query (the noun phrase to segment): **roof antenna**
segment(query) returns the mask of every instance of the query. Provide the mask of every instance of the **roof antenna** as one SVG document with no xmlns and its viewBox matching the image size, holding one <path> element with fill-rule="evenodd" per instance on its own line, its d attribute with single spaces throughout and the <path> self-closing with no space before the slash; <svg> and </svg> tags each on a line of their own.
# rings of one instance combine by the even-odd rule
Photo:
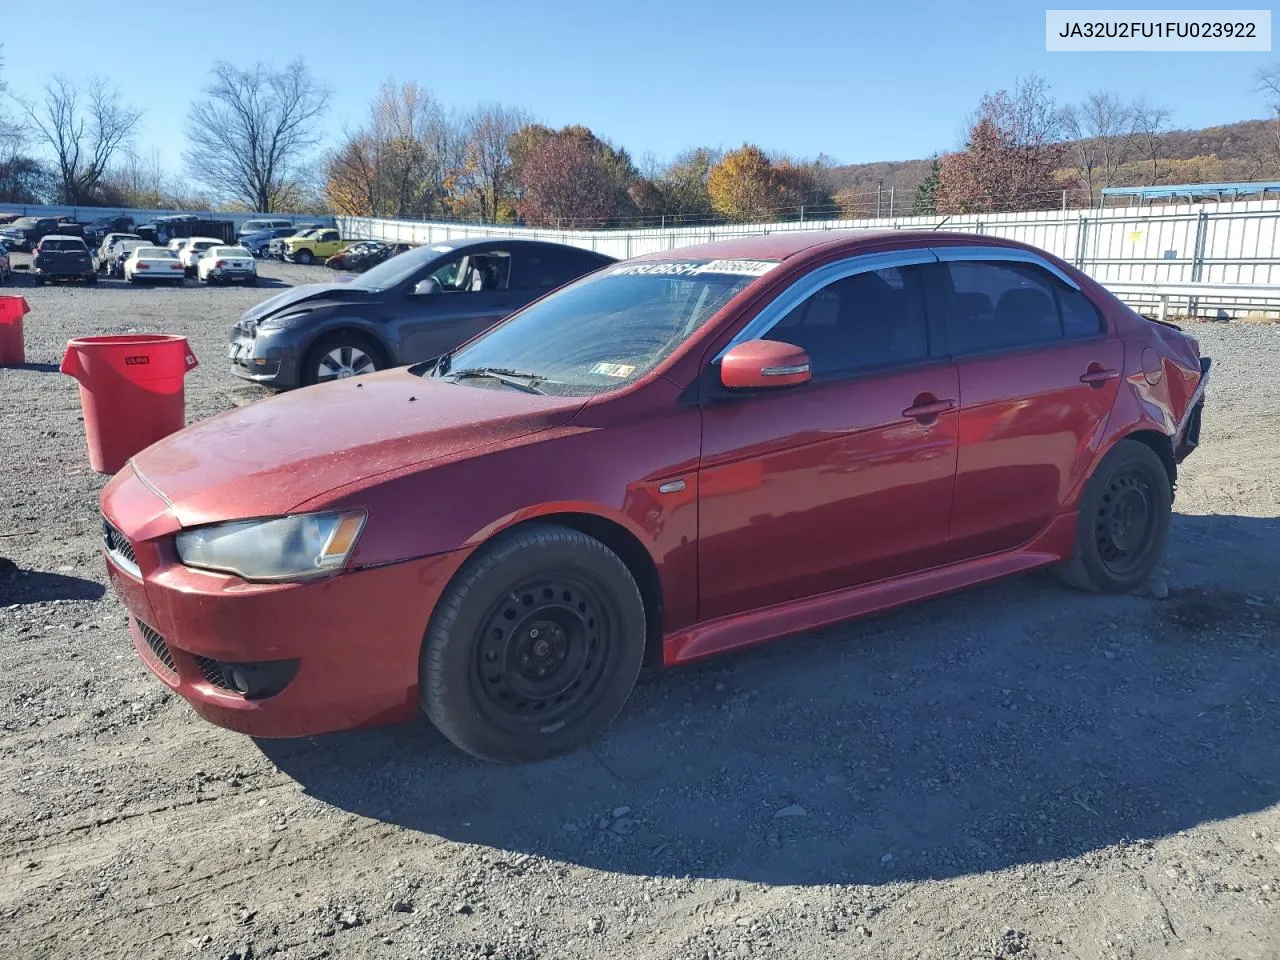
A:
<svg viewBox="0 0 1280 960">
<path fill-rule="evenodd" d="M 937 231 L 943 226 L 951 219 L 953 215 L 949 215 L 946 217 L 932 228 L 931 227 L 932 231 Z"/>
</svg>

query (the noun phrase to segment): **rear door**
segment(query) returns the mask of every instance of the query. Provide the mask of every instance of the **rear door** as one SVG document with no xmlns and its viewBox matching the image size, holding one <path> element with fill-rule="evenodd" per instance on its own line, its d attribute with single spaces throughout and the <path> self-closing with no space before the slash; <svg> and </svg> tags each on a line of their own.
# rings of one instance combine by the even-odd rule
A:
<svg viewBox="0 0 1280 960">
<path fill-rule="evenodd" d="M 1110 335 L 1102 314 L 1072 282 L 1046 262 L 1022 252 L 988 248 L 985 253 L 969 248 L 935 249 L 942 262 L 929 268 L 932 307 L 943 317 L 949 349 L 959 370 L 960 440 L 950 540 L 953 560 L 1017 548 L 1046 528 L 1083 478 L 1115 399 L 1125 356 L 1122 342 Z"/>
<path fill-rule="evenodd" d="M 407 364 L 438 357 L 486 329 L 513 311 L 519 300 L 517 293 L 510 289 L 515 253 L 512 248 L 496 245 L 492 247 L 470 248 L 442 263 L 437 262 L 409 284 L 409 292 L 389 303 L 386 308 L 393 327 L 389 334 L 399 353 L 398 362 Z M 422 294 L 412 292 L 413 285 L 430 276 L 440 285 L 438 293 Z"/>
</svg>

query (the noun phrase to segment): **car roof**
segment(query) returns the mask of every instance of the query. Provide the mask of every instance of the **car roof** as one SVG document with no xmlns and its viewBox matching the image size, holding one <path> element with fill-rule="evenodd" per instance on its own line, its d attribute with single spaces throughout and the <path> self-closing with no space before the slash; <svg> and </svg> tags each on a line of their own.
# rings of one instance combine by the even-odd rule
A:
<svg viewBox="0 0 1280 960">
<path fill-rule="evenodd" d="M 1020 247 L 1024 245 L 997 237 L 967 233 L 921 230 L 863 229 L 849 230 L 783 231 L 775 233 L 733 238 L 640 255 L 635 260 L 707 259 L 743 259 L 784 260 L 804 254 L 816 254 L 825 249 L 841 248 L 851 255 L 863 247 L 885 246 L 884 241 L 893 241 L 890 246 L 908 247 L 919 246 L 923 243 L 944 243 L 949 246 L 999 246 Z"/>
<path fill-rule="evenodd" d="M 608 255 L 582 247 L 550 241 L 536 240 L 498 236 L 489 236 L 441 240 L 422 245 L 438 253 L 449 252 L 464 252 L 468 249 L 496 245 L 529 249 L 537 248 L 556 249 L 573 249 L 611 262 L 617 259 Z"/>
<path fill-rule="evenodd" d="M 59 234 L 49 234 L 42 239 L 47 240 L 75 240 L 83 243 L 83 237 Z"/>
<path fill-rule="evenodd" d="M 208 242 L 216 244 L 224 244 L 227 242 L 217 238 L 208 237 L 194 236 L 192 237 L 184 238 L 188 243 L 203 242 Z"/>
</svg>

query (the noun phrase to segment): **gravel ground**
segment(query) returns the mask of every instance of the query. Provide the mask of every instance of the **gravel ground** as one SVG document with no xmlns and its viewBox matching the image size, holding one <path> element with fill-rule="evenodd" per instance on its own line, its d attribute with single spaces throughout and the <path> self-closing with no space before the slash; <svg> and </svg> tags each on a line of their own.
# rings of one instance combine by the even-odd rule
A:
<svg viewBox="0 0 1280 960">
<path fill-rule="evenodd" d="M 267 289 L 134 290 L 110 282 L 93 289 L 27 287 L 27 367 L 0 371 L 0 553 L 18 565 L 0 583 L 0 957 L 136 958 L 631 957 L 1274 958 L 1280 955 L 1280 578 L 1280 377 L 1280 326 L 1196 325 L 1216 363 L 1201 448 L 1184 467 L 1167 564 L 1168 596 L 1083 596 L 1035 574 L 645 682 L 610 733 L 591 749 L 541 765 L 499 768 L 467 760 L 424 724 L 300 741 L 259 742 L 206 724 L 148 674 L 129 647 L 123 608 L 105 588 L 95 499 L 104 480 L 87 470 L 75 383 L 55 370 L 69 336 L 135 330 L 186 334 L 203 364 L 187 378 L 188 415 L 201 418 L 260 395 L 231 377 L 221 351 L 226 327 Z M 272 284 L 306 282 L 321 270 L 268 264 L 262 271 Z"/>
</svg>

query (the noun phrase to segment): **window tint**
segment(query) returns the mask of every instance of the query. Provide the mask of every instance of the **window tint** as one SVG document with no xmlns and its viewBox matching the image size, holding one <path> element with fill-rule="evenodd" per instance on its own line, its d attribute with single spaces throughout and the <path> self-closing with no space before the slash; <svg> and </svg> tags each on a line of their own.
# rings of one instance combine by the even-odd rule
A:
<svg viewBox="0 0 1280 960">
<path fill-rule="evenodd" d="M 927 359 L 929 350 L 920 268 L 908 266 L 861 273 L 831 283 L 798 305 L 771 329 L 766 338 L 798 345 L 809 353 L 814 376 L 835 374 L 891 365 L 901 365 Z"/>
<path fill-rule="evenodd" d="M 319 238 L 319 242 L 333 242 L 339 240 L 339 235 L 337 231 L 324 231 Z"/>
<path fill-rule="evenodd" d="M 963 354 L 990 351 L 1057 341 L 1063 339 L 1063 326 L 1059 316 L 1059 290 L 1070 290 L 1044 270 L 1028 264 L 1004 262 L 956 261 L 942 266 L 951 280 L 948 285 L 944 280 L 941 300 L 953 354 Z M 1093 333 L 1098 329 L 1096 315 Z"/>
<path fill-rule="evenodd" d="M 486 292 L 507 289 L 511 271 L 511 255 L 504 251 L 488 251 L 484 253 L 464 255 L 450 259 L 429 275 L 439 282 L 442 292 Z"/>
<path fill-rule="evenodd" d="M 518 251 L 515 257 L 510 284 L 513 289 L 548 289 L 560 286 L 600 266 L 599 261 L 591 255 L 573 250 L 536 249 L 529 251 Z"/>
<path fill-rule="evenodd" d="M 1082 292 L 1059 282 L 1055 282 L 1065 335 L 1069 338 L 1079 338 L 1095 336 L 1105 330 L 1102 316 L 1094 305 Z"/>
</svg>

